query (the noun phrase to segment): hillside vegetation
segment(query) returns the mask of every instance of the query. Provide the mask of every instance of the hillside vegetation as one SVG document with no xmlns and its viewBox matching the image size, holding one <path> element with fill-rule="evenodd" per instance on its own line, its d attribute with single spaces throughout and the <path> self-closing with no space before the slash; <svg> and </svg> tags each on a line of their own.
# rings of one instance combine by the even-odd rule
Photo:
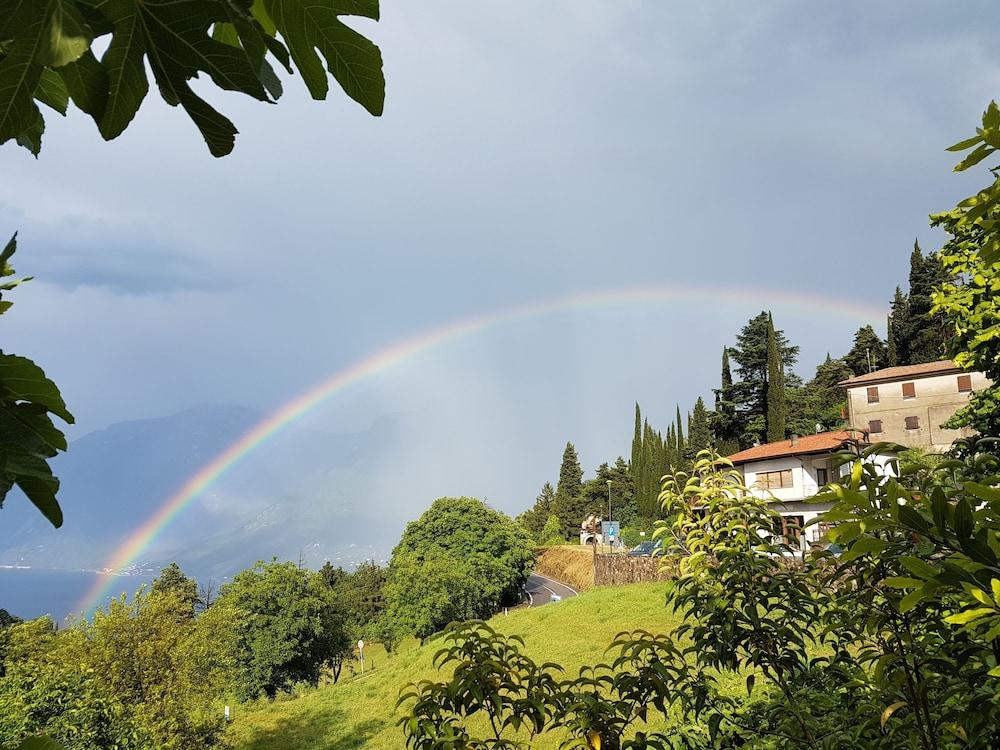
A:
<svg viewBox="0 0 1000 750">
<path fill-rule="evenodd" d="M 559 545 L 542 550 L 538 555 L 534 570 L 539 574 L 567 584 L 580 591 L 588 590 L 594 587 L 594 577 L 593 548 L 589 546 L 575 545 Z"/>
<path fill-rule="evenodd" d="M 422 646 L 406 646 L 367 675 L 281 702 L 251 704 L 237 710 L 226 738 L 231 748 L 245 750 L 351 750 L 358 747 L 374 750 L 399 750 L 405 741 L 397 723 L 395 705 L 400 688 L 409 682 L 424 679 L 441 679 L 431 662 L 440 644 L 432 640 Z M 538 608 L 517 610 L 494 618 L 490 623 L 504 633 L 523 636 L 526 653 L 537 661 L 556 661 L 574 675 L 581 666 L 605 661 L 604 650 L 619 631 L 643 628 L 655 632 L 670 632 L 677 624 L 664 607 L 664 583 L 645 583 L 627 587 L 596 589 L 558 603 Z M 558 737 L 539 738 L 533 745 L 539 748 L 556 748 Z"/>
</svg>

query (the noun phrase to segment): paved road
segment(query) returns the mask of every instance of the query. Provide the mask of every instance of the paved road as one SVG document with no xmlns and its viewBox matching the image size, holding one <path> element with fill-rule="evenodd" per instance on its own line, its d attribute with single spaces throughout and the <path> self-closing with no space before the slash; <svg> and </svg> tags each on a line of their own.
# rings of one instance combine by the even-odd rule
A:
<svg viewBox="0 0 1000 750">
<path fill-rule="evenodd" d="M 576 595 L 578 592 L 569 586 L 537 574 L 530 574 L 526 584 L 526 590 L 531 599 L 531 607 L 540 606 L 550 603 L 552 594 L 565 598 Z"/>
</svg>

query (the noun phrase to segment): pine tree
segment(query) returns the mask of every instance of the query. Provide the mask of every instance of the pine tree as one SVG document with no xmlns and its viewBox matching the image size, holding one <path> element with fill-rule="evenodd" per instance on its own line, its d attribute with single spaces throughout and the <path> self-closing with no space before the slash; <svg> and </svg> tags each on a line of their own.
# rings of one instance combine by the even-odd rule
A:
<svg viewBox="0 0 1000 750">
<path fill-rule="evenodd" d="M 799 348 L 789 344 L 782 331 L 775 329 L 769 312 L 761 312 L 744 326 L 737 338 L 737 346 L 729 351 L 737 365 L 741 380 L 733 386 L 734 400 L 737 405 L 737 415 L 741 431 L 740 442 L 746 446 L 767 438 L 767 411 L 768 359 L 769 337 L 773 334 L 779 362 L 783 369 L 782 381 L 789 385 L 797 382 L 792 370 L 798 355 Z"/>
<path fill-rule="evenodd" d="M 566 537 L 570 538 L 584 519 L 580 501 L 583 474 L 573 442 L 567 442 L 562 459 L 556 493 L 553 499 L 551 509 L 553 514 L 557 515 L 562 523 Z"/>
<path fill-rule="evenodd" d="M 699 452 L 708 448 L 712 443 L 712 437 L 708 421 L 708 414 L 703 399 L 699 396 L 692 412 L 688 435 L 687 454 L 689 458 L 694 458 Z"/>
<path fill-rule="evenodd" d="M 769 313 L 768 318 L 769 325 L 767 343 L 766 417 L 766 435 L 768 443 L 784 440 L 786 427 L 785 383 L 778 339 Z"/>
<path fill-rule="evenodd" d="M 867 325 L 858 329 L 854 337 L 854 343 L 850 352 L 842 358 L 856 377 L 886 367 L 888 360 L 888 353 L 886 345 L 877 334 L 871 325 Z"/>
</svg>

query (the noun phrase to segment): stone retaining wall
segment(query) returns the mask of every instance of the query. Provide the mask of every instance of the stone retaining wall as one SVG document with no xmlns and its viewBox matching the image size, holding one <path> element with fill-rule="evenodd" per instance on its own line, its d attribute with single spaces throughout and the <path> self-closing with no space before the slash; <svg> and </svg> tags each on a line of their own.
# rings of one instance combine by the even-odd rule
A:
<svg viewBox="0 0 1000 750">
<path fill-rule="evenodd" d="M 608 586 L 623 585 L 648 581 L 667 580 L 676 576 L 676 567 L 669 558 L 658 557 L 632 557 L 622 554 L 599 554 L 594 557 L 594 583 L 598 586 Z M 669 569 L 660 573 L 660 567 L 666 564 Z"/>
</svg>

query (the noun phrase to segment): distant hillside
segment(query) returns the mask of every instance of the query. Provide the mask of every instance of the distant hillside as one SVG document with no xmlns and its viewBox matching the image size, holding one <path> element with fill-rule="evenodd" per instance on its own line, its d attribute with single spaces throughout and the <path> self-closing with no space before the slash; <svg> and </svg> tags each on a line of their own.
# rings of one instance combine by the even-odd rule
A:
<svg viewBox="0 0 1000 750">
<path fill-rule="evenodd" d="M 229 736 L 230 746 L 242 750 L 329 750 L 355 748 L 370 750 L 397 750 L 404 745 L 394 708 L 400 688 L 410 681 L 441 678 L 430 662 L 441 644 L 433 641 L 419 648 L 413 641 L 391 657 L 378 656 L 374 672 L 291 699 L 236 708 Z M 497 616 L 490 622 L 501 631 L 525 637 L 525 652 L 539 662 L 550 660 L 560 663 L 573 676 L 581 666 L 606 662 L 605 648 L 622 630 L 641 629 L 662 633 L 672 630 L 678 623 L 665 611 L 663 583 L 596 589 L 558 603 Z M 532 748 L 555 750 L 559 737 L 548 736 L 534 740 Z M 648 730 L 665 728 L 665 720 L 652 718 Z M 732 690 L 740 690 L 741 684 L 733 683 Z"/>
<path fill-rule="evenodd" d="M 371 507 L 367 495 L 375 458 L 392 449 L 400 419 L 383 419 L 364 431 L 353 434 L 289 428 L 245 458 L 180 514 L 139 562 L 153 569 L 174 558 L 197 575 L 223 576 L 263 558 L 303 556 L 309 564 L 319 564 L 327 557 L 347 563 L 387 554 L 402 527 L 402 520 Z M 118 423 L 73 441 L 67 454 L 52 462 L 62 484 L 60 499 L 66 519 L 63 528 L 54 531 L 22 496 L 12 493 L 0 513 L 0 564 L 65 569 L 98 569 L 117 546 L 124 541 L 193 474 L 264 416 L 242 407 L 211 405 L 190 409 L 172 416 Z"/>
</svg>

